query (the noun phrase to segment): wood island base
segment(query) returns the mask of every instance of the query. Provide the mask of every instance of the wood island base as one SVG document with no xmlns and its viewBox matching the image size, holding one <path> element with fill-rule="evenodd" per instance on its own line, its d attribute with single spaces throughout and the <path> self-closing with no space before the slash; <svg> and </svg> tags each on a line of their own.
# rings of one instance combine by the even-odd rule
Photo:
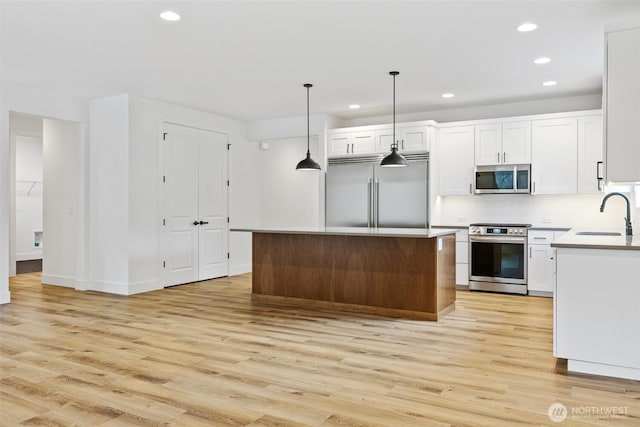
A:
<svg viewBox="0 0 640 427">
<path fill-rule="evenodd" d="M 253 232 L 253 258 L 252 299 L 257 302 L 282 304 L 306 307 L 326 308 L 393 317 L 426 320 L 438 320 L 454 309 L 456 293 L 455 286 L 455 234 L 447 234 L 430 237 L 393 237 L 369 235 L 343 235 Z"/>
</svg>

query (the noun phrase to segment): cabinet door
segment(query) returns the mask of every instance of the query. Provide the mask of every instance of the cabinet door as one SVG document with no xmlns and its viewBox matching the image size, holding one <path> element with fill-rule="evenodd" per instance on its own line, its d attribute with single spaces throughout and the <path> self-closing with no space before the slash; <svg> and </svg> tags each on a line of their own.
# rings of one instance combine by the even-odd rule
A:
<svg viewBox="0 0 640 427">
<path fill-rule="evenodd" d="M 376 152 L 386 154 L 390 152 L 393 142 L 393 129 L 389 128 L 382 131 L 378 131 L 376 134 Z M 396 138 L 398 137 L 396 134 Z"/>
<path fill-rule="evenodd" d="M 502 124 L 488 124 L 475 126 L 475 165 L 491 165 L 500 164 L 502 160 Z"/>
<path fill-rule="evenodd" d="M 472 194 L 472 188 L 474 169 L 474 126 L 464 126 L 460 127 L 444 128 L 439 130 L 439 140 L 438 144 L 439 162 L 440 195 L 468 195 Z"/>
<path fill-rule="evenodd" d="M 502 126 L 502 163 L 507 164 L 526 164 L 531 163 L 531 121 L 523 121 L 521 122 L 504 123 Z"/>
<path fill-rule="evenodd" d="M 528 290 L 535 292 L 553 292 L 554 269 L 553 250 L 549 245 L 529 245 L 528 274 Z"/>
<path fill-rule="evenodd" d="M 640 28 L 626 30 L 608 33 L 606 37 L 606 63 L 604 101 L 606 121 L 606 175 L 607 181 L 618 182 L 640 182 L 640 145 L 638 141 L 640 133 Z"/>
<path fill-rule="evenodd" d="M 376 153 L 375 136 L 376 135 L 372 132 L 363 133 L 353 133 L 352 138 L 351 146 L 349 150 L 351 154 Z"/>
<path fill-rule="evenodd" d="M 351 140 L 349 134 L 336 134 L 328 136 L 328 156 L 336 156 L 349 154 L 350 150 Z"/>
<path fill-rule="evenodd" d="M 577 118 L 571 118 L 562 119 L 537 120 L 532 122 L 532 194 L 577 194 Z"/>
<path fill-rule="evenodd" d="M 602 192 L 603 174 L 602 168 L 603 156 L 603 140 L 602 119 L 601 115 L 578 118 L 578 193 L 582 194 L 597 193 Z"/>
<path fill-rule="evenodd" d="M 400 151 L 427 151 L 429 148 L 429 137 L 428 127 L 421 126 L 417 127 L 411 127 L 400 129 Z"/>
</svg>

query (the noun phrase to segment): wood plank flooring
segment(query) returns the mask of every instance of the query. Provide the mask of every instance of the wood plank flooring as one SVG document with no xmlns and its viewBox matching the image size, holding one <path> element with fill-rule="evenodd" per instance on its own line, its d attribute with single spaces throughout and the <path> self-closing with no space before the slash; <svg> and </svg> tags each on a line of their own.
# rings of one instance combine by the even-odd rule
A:
<svg viewBox="0 0 640 427">
<path fill-rule="evenodd" d="M 438 322 L 391 319 L 356 313 L 261 304 L 251 301 L 251 275 L 247 275 L 173 287 L 160 291 L 125 297 L 40 285 L 40 274 L 27 274 L 11 279 L 12 304 L 0 306 L 0 425 L 76 426 L 498 426 L 537 425 L 640 426 L 640 382 L 566 373 L 566 365 L 552 356 L 552 299 L 458 291 L 456 310 Z M 568 419 L 556 425 L 547 415 L 548 407 L 558 401 L 567 407 Z M 585 414 L 585 408 L 625 408 L 626 413 L 614 418 Z"/>
</svg>

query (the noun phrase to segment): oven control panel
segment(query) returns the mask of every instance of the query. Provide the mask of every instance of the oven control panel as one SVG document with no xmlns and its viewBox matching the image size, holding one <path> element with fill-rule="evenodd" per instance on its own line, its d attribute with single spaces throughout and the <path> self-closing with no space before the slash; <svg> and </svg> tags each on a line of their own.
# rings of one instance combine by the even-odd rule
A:
<svg viewBox="0 0 640 427">
<path fill-rule="evenodd" d="M 498 236 L 502 235 L 511 236 L 527 236 L 527 226 L 500 226 L 478 225 L 471 225 L 469 229 L 469 234 L 472 235 Z"/>
</svg>

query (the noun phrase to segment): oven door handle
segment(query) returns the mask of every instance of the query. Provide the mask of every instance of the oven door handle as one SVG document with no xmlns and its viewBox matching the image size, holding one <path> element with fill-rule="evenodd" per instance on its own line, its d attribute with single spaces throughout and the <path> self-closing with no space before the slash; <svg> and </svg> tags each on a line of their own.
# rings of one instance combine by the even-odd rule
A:
<svg viewBox="0 0 640 427">
<path fill-rule="evenodd" d="M 526 238 L 522 237 L 515 237 L 511 238 L 507 237 L 502 238 L 490 237 L 469 237 L 469 241 L 472 242 L 496 243 L 501 243 L 522 244 L 526 244 Z"/>
</svg>

